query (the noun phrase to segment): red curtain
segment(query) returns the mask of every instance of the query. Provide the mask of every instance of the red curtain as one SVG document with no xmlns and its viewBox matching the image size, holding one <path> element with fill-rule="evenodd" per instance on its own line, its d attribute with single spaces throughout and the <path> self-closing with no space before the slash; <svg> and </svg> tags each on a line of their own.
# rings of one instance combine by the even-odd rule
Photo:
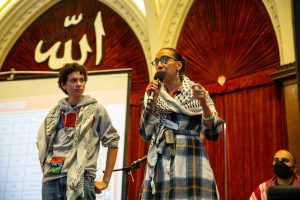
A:
<svg viewBox="0 0 300 200">
<path fill-rule="evenodd" d="M 127 166 L 130 166 L 131 163 L 147 154 L 149 143 L 142 140 L 139 134 L 139 122 L 141 114 L 142 105 L 142 101 L 145 93 L 137 93 L 135 94 L 131 94 L 130 110 L 129 121 L 129 127 L 127 147 Z M 144 176 L 145 162 L 141 163 L 139 168 L 132 170 L 132 177 L 130 174 L 128 177 L 128 199 L 138 199 L 138 194 L 139 196 L 140 189 Z"/>
<path fill-rule="evenodd" d="M 280 92 L 276 85 L 273 84 L 254 88 L 251 88 L 228 95 L 225 99 L 226 111 L 226 117 L 228 126 L 227 133 L 228 138 L 227 143 L 228 155 L 227 160 L 228 176 L 228 184 L 230 184 L 228 192 L 228 199 L 233 199 L 238 193 L 245 197 L 240 199 L 248 199 L 252 191 L 259 183 L 264 181 L 273 175 L 272 168 L 273 157 L 275 152 L 279 149 L 286 147 L 284 125 L 284 120 L 281 103 Z"/>
<path fill-rule="evenodd" d="M 273 176 L 272 168 L 273 156 L 278 149 L 286 148 L 286 140 L 284 126 L 285 126 L 281 102 L 280 88 L 274 84 L 268 84 L 251 88 L 247 88 L 233 92 L 212 96 L 221 117 L 226 120 L 226 131 L 223 129 L 223 134 L 219 141 L 215 143 L 211 142 L 206 142 L 206 146 L 209 154 L 209 158 L 216 177 L 221 199 L 226 199 L 230 200 L 239 199 L 249 199 L 254 188 L 260 183 Z M 225 184 L 227 184 L 227 194 L 225 191 Z M 227 140 L 224 147 L 224 138 Z"/>
<path fill-rule="evenodd" d="M 193 80 L 198 81 L 206 85 L 216 83 L 219 76 L 223 75 L 228 80 L 239 77 L 252 74 L 256 72 L 272 68 L 280 65 L 279 58 L 279 53 L 277 41 L 273 26 L 262 0 L 202 0 L 200 1 L 194 1 L 185 21 L 177 44 L 177 48 L 187 59 L 187 75 Z"/>
</svg>

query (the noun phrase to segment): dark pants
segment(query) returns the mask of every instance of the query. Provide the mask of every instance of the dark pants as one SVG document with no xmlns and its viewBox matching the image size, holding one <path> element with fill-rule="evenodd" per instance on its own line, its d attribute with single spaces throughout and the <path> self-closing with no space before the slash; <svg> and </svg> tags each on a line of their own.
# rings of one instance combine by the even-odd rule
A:
<svg viewBox="0 0 300 200">
<path fill-rule="evenodd" d="M 45 200 L 67 200 L 66 194 L 67 184 L 67 177 L 64 177 L 50 181 L 42 184 L 42 199 Z M 84 200 L 95 200 L 96 198 L 94 187 L 94 178 L 93 178 L 89 176 L 85 176 L 84 183 L 84 192 L 83 197 L 77 199 Z"/>
</svg>

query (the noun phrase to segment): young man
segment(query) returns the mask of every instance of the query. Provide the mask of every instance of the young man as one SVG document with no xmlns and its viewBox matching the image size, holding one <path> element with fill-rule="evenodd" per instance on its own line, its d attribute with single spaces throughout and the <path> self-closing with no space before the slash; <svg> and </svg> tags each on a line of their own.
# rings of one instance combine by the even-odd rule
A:
<svg viewBox="0 0 300 200">
<path fill-rule="evenodd" d="M 275 176 L 267 181 L 260 184 L 253 192 L 250 198 L 250 200 L 267 200 L 267 193 L 268 189 L 272 186 L 279 185 L 300 185 L 300 176 L 295 174 L 296 168 L 296 160 L 294 156 L 289 151 L 285 150 L 280 150 L 275 153 L 273 163 L 273 170 L 275 174 Z"/>
<path fill-rule="evenodd" d="M 61 99 L 55 107 L 51 109 L 42 124 L 38 133 L 37 147 L 39 152 L 40 163 L 43 174 L 42 197 L 44 199 L 86 199 L 95 199 L 95 192 L 98 193 L 107 188 L 117 156 L 117 151 L 119 135 L 113 126 L 110 118 L 105 108 L 94 99 L 87 95 L 83 95 L 87 78 L 87 72 L 84 66 L 74 63 L 70 64 L 66 64 L 61 70 L 59 74 L 58 85 L 68 97 Z M 93 182 L 96 175 L 97 160 L 100 148 L 100 141 L 104 147 L 108 147 L 106 166 L 104 175 L 101 182 Z"/>
</svg>

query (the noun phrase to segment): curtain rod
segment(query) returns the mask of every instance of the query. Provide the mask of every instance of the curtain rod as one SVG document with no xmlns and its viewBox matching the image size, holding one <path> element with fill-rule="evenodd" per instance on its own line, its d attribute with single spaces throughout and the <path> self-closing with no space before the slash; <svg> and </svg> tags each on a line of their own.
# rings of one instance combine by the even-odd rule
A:
<svg viewBox="0 0 300 200">
<path fill-rule="evenodd" d="M 13 80 L 15 79 L 15 75 L 18 74 L 49 74 L 47 75 L 52 74 L 58 74 L 58 72 L 52 71 L 17 71 L 13 69 L 12 69 L 9 71 L 0 72 L 0 76 L 5 75 L 9 75 L 11 76 L 7 77 L 7 80 Z"/>
<path fill-rule="evenodd" d="M 0 72 L 0 75 L 5 75 L 20 74 L 58 74 L 58 72 L 52 71 L 20 71 L 10 70 L 12 71 L 8 71 Z"/>
</svg>

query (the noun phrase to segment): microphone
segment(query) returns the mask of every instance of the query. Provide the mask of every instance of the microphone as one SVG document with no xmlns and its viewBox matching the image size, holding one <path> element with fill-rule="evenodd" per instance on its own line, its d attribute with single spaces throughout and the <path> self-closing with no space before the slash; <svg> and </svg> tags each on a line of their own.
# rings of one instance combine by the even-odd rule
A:
<svg viewBox="0 0 300 200">
<path fill-rule="evenodd" d="M 139 164 L 146 160 L 147 159 L 147 155 L 146 155 L 141 158 L 136 160 L 131 163 L 131 167 L 139 167 Z"/>
<path fill-rule="evenodd" d="M 154 76 L 154 80 L 159 80 L 157 81 L 163 82 L 166 72 L 164 71 L 159 71 L 157 72 L 156 72 Z M 155 93 L 154 91 L 151 91 L 148 97 L 147 102 L 147 106 L 150 107 L 153 101 Z"/>
</svg>

